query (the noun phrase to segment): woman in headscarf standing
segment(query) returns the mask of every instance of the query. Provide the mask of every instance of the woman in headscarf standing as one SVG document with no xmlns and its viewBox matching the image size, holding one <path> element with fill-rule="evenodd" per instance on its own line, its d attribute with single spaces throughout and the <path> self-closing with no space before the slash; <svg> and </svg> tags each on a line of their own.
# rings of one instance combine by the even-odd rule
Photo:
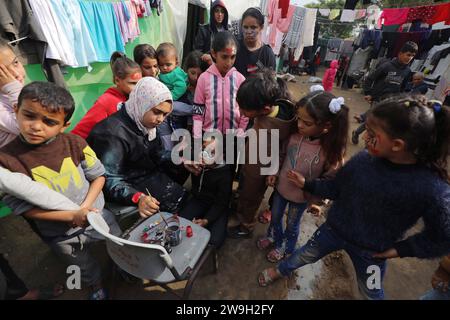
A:
<svg viewBox="0 0 450 320">
<path fill-rule="evenodd" d="M 154 78 L 146 77 L 138 82 L 129 97 L 118 112 L 98 123 L 93 129 L 88 137 L 87 141 L 103 164 L 106 170 L 106 182 L 103 190 L 108 201 L 119 203 L 125 205 L 138 205 L 141 216 L 149 216 L 158 211 L 177 212 L 186 195 L 185 189 L 174 180 L 183 168 L 172 163 L 169 154 L 164 150 L 156 128 L 172 110 L 172 96 L 166 86 Z"/>
</svg>

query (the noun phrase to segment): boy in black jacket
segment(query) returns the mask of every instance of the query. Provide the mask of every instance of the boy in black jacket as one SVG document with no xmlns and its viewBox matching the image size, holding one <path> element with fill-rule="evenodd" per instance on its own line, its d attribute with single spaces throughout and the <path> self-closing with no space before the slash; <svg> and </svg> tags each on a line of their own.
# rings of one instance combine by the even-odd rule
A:
<svg viewBox="0 0 450 320">
<path fill-rule="evenodd" d="M 403 92 L 412 72 L 408 66 L 418 51 L 418 47 L 416 43 L 409 41 L 404 44 L 396 58 L 381 64 L 371 73 L 367 77 L 363 84 L 363 89 L 365 96 L 365 100 L 372 104 L 381 100 L 385 95 Z M 365 129 L 365 114 L 355 117 L 361 124 L 356 130 L 352 132 L 352 143 L 356 145 L 359 140 L 359 136 Z"/>
<path fill-rule="evenodd" d="M 180 216 L 192 221 L 197 224 L 206 228 L 211 232 L 211 237 L 209 243 L 213 245 L 217 248 L 221 247 L 226 237 L 230 201 L 232 192 L 232 166 L 227 164 L 214 164 L 209 165 L 203 164 L 200 171 L 195 174 L 193 173 L 191 177 L 192 181 L 192 197 L 180 212 Z M 213 157 L 206 153 L 206 157 L 210 160 Z"/>
</svg>

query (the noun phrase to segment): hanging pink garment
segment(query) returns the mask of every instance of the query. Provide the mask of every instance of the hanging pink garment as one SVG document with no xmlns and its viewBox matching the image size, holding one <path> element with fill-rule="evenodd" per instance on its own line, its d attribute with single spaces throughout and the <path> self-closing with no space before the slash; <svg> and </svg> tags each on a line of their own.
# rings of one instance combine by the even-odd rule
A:
<svg viewBox="0 0 450 320">
<path fill-rule="evenodd" d="M 277 8 L 277 0 L 273 0 L 269 5 L 268 15 L 269 19 L 268 20 L 270 24 L 269 37 L 269 45 L 273 48 L 277 48 L 277 32 L 287 33 L 292 19 L 295 11 L 295 6 L 289 6 L 288 12 L 286 18 L 282 18 L 281 9 Z"/>
<path fill-rule="evenodd" d="M 140 34 L 140 30 L 138 20 L 136 5 L 133 1 L 125 1 L 125 3 L 128 9 L 130 14 L 130 18 L 128 22 L 129 35 L 129 39 L 130 41 L 134 41 Z"/>
</svg>

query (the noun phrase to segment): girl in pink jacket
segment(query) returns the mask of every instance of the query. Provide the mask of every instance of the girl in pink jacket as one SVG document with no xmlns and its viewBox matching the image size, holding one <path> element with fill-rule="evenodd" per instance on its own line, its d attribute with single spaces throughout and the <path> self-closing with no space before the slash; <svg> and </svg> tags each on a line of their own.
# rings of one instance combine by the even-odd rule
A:
<svg viewBox="0 0 450 320">
<path fill-rule="evenodd" d="M 333 85 L 337 71 L 338 67 L 338 61 L 336 60 L 332 60 L 330 64 L 330 68 L 327 69 L 324 75 L 322 83 L 325 90 L 326 91 L 331 92 L 333 88 Z"/>
<path fill-rule="evenodd" d="M 211 54 L 215 62 L 205 72 L 201 74 L 197 82 L 194 99 L 193 134 L 195 138 L 202 138 L 203 132 L 208 132 L 219 131 L 225 135 L 229 129 L 235 130 L 238 135 L 243 135 L 248 123 L 248 118 L 240 114 L 239 107 L 236 101 L 236 95 L 241 83 L 245 80 L 244 76 L 233 67 L 236 58 L 237 48 L 237 43 L 233 35 L 228 32 L 220 32 L 215 35 L 212 45 Z"/>
</svg>

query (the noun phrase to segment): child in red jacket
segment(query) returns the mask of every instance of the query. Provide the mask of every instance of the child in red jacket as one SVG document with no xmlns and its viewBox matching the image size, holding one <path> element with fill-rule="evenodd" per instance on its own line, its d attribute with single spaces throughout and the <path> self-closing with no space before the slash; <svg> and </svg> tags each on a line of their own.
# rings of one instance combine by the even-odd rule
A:
<svg viewBox="0 0 450 320">
<path fill-rule="evenodd" d="M 86 139 L 93 127 L 99 122 L 118 111 L 118 105 L 121 103 L 126 101 L 131 91 L 137 82 L 142 78 L 142 74 L 140 66 L 136 62 L 126 57 L 122 52 L 114 52 L 111 57 L 110 62 L 113 75 L 113 81 L 115 86 L 108 89 L 98 98 L 94 104 L 75 127 L 71 132 Z"/>
<path fill-rule="evenodd" d="M 326 91 L 332 91 L 333 85 L 337 71 L 338 67 L 338 61 L 336 60 L 332 60 L 332 62 L 330 64 L 330 68 L 327 69 L 324 75 L 322 83 L 325 90 Z"/>
</svg>

